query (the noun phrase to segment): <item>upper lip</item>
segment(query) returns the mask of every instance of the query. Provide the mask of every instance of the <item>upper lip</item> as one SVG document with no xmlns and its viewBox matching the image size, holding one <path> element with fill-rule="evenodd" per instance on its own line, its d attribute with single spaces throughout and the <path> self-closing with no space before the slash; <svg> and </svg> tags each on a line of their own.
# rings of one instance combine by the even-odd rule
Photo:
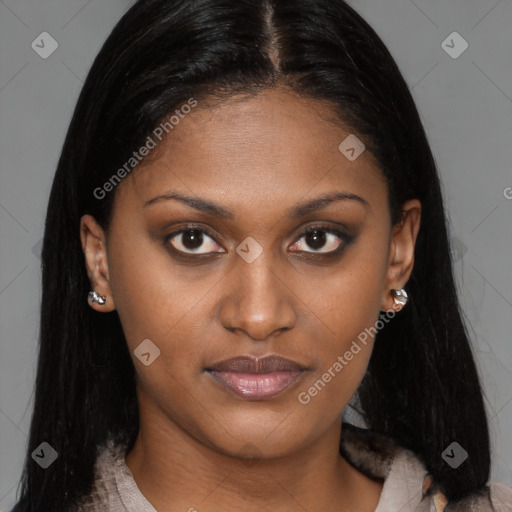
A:
<svg viewBox="0 0 512 512">
<path fill-rule="evenodd" d="M 258 358 L 251 356 L 238 356 L 217 363 L 206 368 L 207 371 L 225 371 L 249 373 L 269 373 L 275 371 L 298 371 L 307 369 L 299 363 L 283 357 L 275 355 L 270 355 L 262 358 Z"/>
</svg>

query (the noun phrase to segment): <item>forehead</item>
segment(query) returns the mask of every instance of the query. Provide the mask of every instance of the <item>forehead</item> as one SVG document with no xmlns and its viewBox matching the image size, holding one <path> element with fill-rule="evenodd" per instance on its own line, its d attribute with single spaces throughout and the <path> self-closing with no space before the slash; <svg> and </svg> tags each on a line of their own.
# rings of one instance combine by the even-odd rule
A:
<svg viewBox="0 0 512 512">
<path fill-rule="evenodd" d="M 301 198 L 336 187 L 355 194 L 374 195 L 374 202 L 386 192 L 384 180 L 376 161 L 369 151 L 365 151 L 353 162 L 338 150 L 340 143 L 353 133 L 342 123 L 328 103 L 300 96 L 283 90 L 270 89 L 253 96 L 241 96 L 211 106 L 198 100 L 198 106 L 189 113 L 181 117 L 167 138 L 161 141 L 157 147 L 158 157 L 134 172 L 126 185 L 118 191 L 123 195 L 135 195 L 141 203 L 169 189 L 180 190 L 184 193 L 224 199 L 226 205 L 236 205 L 240 200 L 254 204 L 261 202 L 263 197 L 278 201 L 282 198 Z"/>
</svg>

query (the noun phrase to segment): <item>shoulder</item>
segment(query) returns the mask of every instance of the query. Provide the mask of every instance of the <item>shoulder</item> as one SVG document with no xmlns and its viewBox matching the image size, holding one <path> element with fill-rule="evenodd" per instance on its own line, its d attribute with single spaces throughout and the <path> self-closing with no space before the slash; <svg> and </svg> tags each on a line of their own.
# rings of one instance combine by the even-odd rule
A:
<svg viewBox="0 0 512 512">
<path fill-rule="evenodd" d="M 339 453 L 353 466 L 367 476 L 374 479 L 384 481 L 382 495 L 376 512 L 398 509 L 409 512 L 512 512 L 512 489 L 502 484 L 491 483 L 456 503 L 449 503 L 437 483 L 429 473 L 421 459 L 413 452 L 403 447 L 392 439 L 376 432 L 343 422 Z"/>
<path fill-rule="evenodd" d="M 110 510 L 118 512 L 156 512 L 156 510 L 140 491 L 125 461 L 127 446 L 125 442 L 116 441 L 110 436 L 105 442 L 98 447 L 94 470 L 94 480 L 91 492 L 83 498 L 77 509 L 72 512 L 92 512 Z"/>
<path fill-rule="evenodd" d="M 112 507 L 117 506 L 116 510 L 122 510 L 122 504 L 118 497 L 117 484 L 115 475 L 120 462 L 124 457 L 124 446 L 117 444 L 110 438 L 97 447 L 97 455 L 94 467 L 94 479 L 92 488 L 89 494 L 83 497 L 75 512 L 91 512 L 103 509 L 108 510 Z"/>
<path fill-rule="evenodd" d="M 490 493 L 491 501 L 497 512 L 508 512 L 512 511 L 512 488 L 500 483 L 490 483 Z"/>
</svg>

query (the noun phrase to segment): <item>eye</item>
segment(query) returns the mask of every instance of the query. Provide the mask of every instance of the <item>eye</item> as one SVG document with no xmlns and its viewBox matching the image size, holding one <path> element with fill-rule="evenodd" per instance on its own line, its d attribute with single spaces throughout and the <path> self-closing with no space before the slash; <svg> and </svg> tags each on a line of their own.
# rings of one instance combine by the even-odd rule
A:
<svg viewBox="0 0 512 512">
<path fill-rule="evenodd" d="M 213 252 L 224 252 L 204 228 L 199 228 L 191 227 L 189 228 L 185 228 L 166 237 L 165 242 L 166 244 L 170 243 L 176 251 L 186 254 L 192 255 L 197 254 L 203 255 Z"/>
<path fill-rule="evenodd" d="M 334 228 L 322 226 L 312 226 L 302 233 L 300 237 L 291 247 L 293 252 L 302 252 L 311 254 L 330 255 L 341 253 L 346 246 L 356 237 L 350 236 Z M 169 235 L 165 238 L 164 243 L 166 246 L 171 245 L 170 249 L 179 256 L 196 256 L 198 257 L 213 253 L 222 253 L 226 251 L 219 245 L 215 241 L 214 236 L 209 233 L 205 228 L 190 226 L 184 228 Z M 308 247 L 313 250 L 307 250 Z"/>
<path fill-rule="evenodd" d="M 341 252 L 337 250 L 343 245 L 343 241 L 348 243 L 351 237 L 335 229 L 321 226 L 313 226 L 305 231 L 297 241 L 293 244 L 292 248 L 298 249 L 298 252 L 306 252 L 316 254 L 332 254 L 337 252 Z M 307 246 L 314 250 L 311 251 L 307 250 Z"/>
</svg>

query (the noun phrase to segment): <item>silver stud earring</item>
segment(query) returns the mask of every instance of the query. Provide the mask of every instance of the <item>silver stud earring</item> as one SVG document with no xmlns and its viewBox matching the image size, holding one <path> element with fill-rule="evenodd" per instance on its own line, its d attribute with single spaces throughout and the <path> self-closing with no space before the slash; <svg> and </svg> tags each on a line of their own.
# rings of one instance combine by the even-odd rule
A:
<svg viewBox="0 0 512 512">
<path fill-rule="evenodd" d="M 91 304 L 96 302 L 100 305 L 104 305 L 106 301 L 107 296 L 100 296 L 97 291 L 90 291 L 89 294 L 90 302 Z"/>
<path fill-rule="evenodd" d="M 405 306 L 409 300 L 406 292 L 403 288 L 399 290 L 394 290 L 393 288 L 391 291 L 392 296 L 393 294 L 395 304 Z"/>
</svg>

